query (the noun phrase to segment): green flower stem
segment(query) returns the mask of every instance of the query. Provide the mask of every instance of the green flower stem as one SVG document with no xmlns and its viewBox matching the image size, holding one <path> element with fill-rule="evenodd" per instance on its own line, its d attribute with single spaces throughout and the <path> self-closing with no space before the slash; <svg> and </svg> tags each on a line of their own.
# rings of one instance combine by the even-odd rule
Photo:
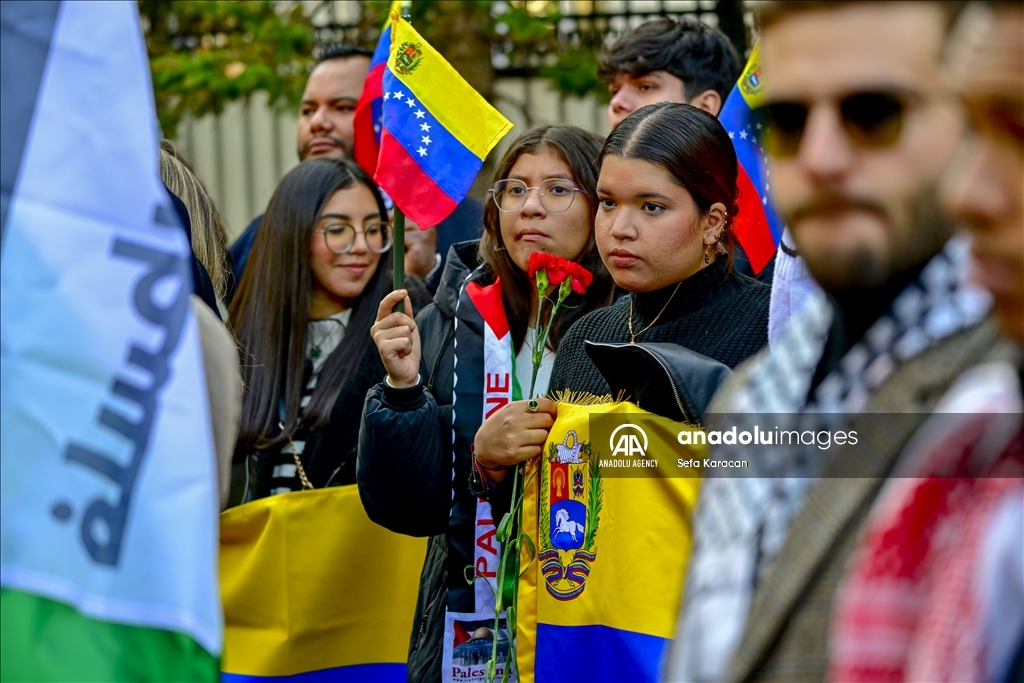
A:
<svg viewBox="0 0 1024 683">
<path fill-rule="evenodd" d="M 525 487 L 520 475 L 525 474 L 525 463 L 519 463 L 514 470 L 512 504 L 510 511 L 500 522 L 497 536 L 501 546 L 501 556 L 499 562 L 495 600 L 495 617 L 492 646 L 492 655 L 487 665 L 485 676 L 486 683 L 493 683 L 496 667 L 501 611 L 506 611 L 506 631 L 508 636 L 509 648 L 501 683 L 508 683 L 513 665 L 517 667 L 516 654 L 516 637 L 518 613 L 519 563 L 523 541 L 522 518 Z M 541 327 L 543 303 L 547 298 L 550 282 L 545 271 L 538 271 L 535 276 L 538 299 L 537 315 L 535 325 L 538 332 L 537 340 L 531 354 L 533 368 L 529 394 L 529 398 L 534 398 L 537 377 L 542 361 L 547 338 L 553 321 L 571 291 L 572 278 L 568 277 L 561 283 L 546 326 Z M 506 578 L 515 568 L 506 607 Z M 515 536 L 510 538 L 512 528 L 510 520 L 515 517 Z"/>
<path fill-rule="evenodd" d="M 536 275 L 536 281 L 538 293 L 538 303 L 535 327 L 538 331 L 537 340 L 532 352 L 531 357 L 533 368 L 529 394 L 529 398 L 535 398 L 534 393 L 538 373 L 543 360 L 543 355 L 549 333 L 553 322 L 562 305 L 571 292 L 572 276 L 568 277 L 559 285 L 557 298 L 553 306 L 547 325 L 541 327 L 543 303 L 547 298 L 546 294 L 550 283 L 545 272 L 539 271 Z"/>
<path fill-rule="evenodd" d="M 493 682 L 497 659 L 498 649 L 498 636 L 500 628 L 500 616 L 505 606 L 505 579 L 510 569 L 509 564 L 511 553 L 510 545 L 514 547 L 516 543 L 510 543 L 508 536 L 511 529 L 508 519 L 515 513 L 516 506 L 521 507 L 521 498 L 519 477 L 522 464 L 516 466 L 513 473 L 513 504 L 512 509 L 501 522 L 499 526 L 498 540 L 501 547 L 501 555 L 496 579 L 497 587 L 495 598 L 495 618 L 492 643 L 492 656 L 487 665 L 485 680 L 489 683 Z M 505 670 L 507 673 L 509 666 L 509 661 L 514 655 L 514 633 L 508 630 L 508 617 L 506 613 L 506 630 L 508 634 L 509 646 Z M 518 581 L 514 582 L 511 602 L 514 606 Z M 521 532 L 517 530 L 516 542 Z"/>
</svg>

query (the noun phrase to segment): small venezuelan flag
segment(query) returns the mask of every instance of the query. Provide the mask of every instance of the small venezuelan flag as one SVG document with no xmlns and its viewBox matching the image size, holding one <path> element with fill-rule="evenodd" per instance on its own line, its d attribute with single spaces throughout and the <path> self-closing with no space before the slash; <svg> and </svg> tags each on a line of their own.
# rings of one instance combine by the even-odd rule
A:
<svg viewBox="0 0 1024 683">
<path fill-rule="evenodd" d="M 423 228 L 435 226 L 449 216 L 466 194 L 489 152 L 512 127 L 511 123 L 489 104 L 404 20 L 392 12 L 392 49 L 383 74 L 383 125 L 378 162 L 374 178 L 406 216 Z"/>
<path fill-rule="evenodd" d="M 354 113 L 354 159 L 371 176 L 375 173 L 379 154 L 382 125 L 383 90 L 382 81 L 391 46 L 391 19 L 389 14 L 371 59 L 369 71 L 364 82 L 364 87 Z M 391 7 L 391 12 L 400 12 L 401 0 L 394 0 Z"/>
<path fill-rule="evenodd" d="M 763 92 L 759 62 L 759 45 L 755 44 L 747 64 L 719 114 L 720 121 L 733 141 L 739 164 L 739 211 L 734 222 L 734 232 L 755 273 L 760 273 L 775 253 L 781 237 L 783 224 L 770 204 L 764 156 L 756 142 L 756 131 L 761 126 L 752 121 L 752 110 L 759 105 Z"/>
</svg>

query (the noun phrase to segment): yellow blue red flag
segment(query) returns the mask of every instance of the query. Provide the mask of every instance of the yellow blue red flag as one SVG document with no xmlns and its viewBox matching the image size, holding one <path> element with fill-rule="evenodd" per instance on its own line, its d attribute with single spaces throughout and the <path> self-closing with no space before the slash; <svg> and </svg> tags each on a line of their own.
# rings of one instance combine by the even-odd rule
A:
<svg viewBox="0 0 1024 683">
<path fill-rule="evenodd" d="M 738 190 L 738 212 L 734 222 L 734 232 L 755 273 L 760 273 L 775 253 L 782 236 L 783 224 L 770 203 L 764 155 L 757 142 L 761 125 L 752 120 L 752 111 L 760 105 L 764 90 L 759 63 L 759 43 L 755 43 L 745 68 L 722 108 L 719 118 L 733 142 L 739 164 Z"/>
<path fill-rule="evenodd" d="M 537 558 L 521 577 L 517 624 L 517 660 L 521 682 L 657 682 L 659 666 L 674 633 L 691 543 L 689 520 L 697 498 L 700 481 L 690 463 L 678 468 L 678 460 L 699 459 L 706 446 L 679 446 L 678 432 L 697 429 L 650 414 L 631 403 L 580 405 L 561 403 L 537 470 L 527 474 L 522 529 L 535 539 Z M 520 566 L 531 562 L 525 551 Z"/>
<path fill-rule="evenodd" d="M 435 226 L 448 216 L 465 196 L 489 152 L 512 127 L 511 123 L 487 102 L 408 23 L 393 12 L 391 29 L 392 43 L 390 55 L 382 79 L 383 119 L 378 162 L 374 178 L 404 214 L 423 228 Z"/>
<path fill-rule="evenodd" d="M 225 683 L 292 681 L 303 683 L 365 681 L 404 683 L 409 636 L 412 628 L 420 573 L 425 553 L 425 540 L 394 534 L 368 520 L 354 485 L 272 496 L 231 509 L 221 515 L 220 572 L 225 621 L 225 632 L 221 680 Z"/>
<path fill-rule="evenodd" d="M 394 0 L 370 61 L 370 68 L 364 82 L 363 91 L 356 106 L 353 117 L 354 137 L 353 158 L 371 176 L 375 173 L 379 154 L 382 125 L 383 90 L 382 85 L 383 74 L 390 54 L 391 44 L 391 12 L 399 13 L 402 4 L 401 0 Z"/>
</svg>

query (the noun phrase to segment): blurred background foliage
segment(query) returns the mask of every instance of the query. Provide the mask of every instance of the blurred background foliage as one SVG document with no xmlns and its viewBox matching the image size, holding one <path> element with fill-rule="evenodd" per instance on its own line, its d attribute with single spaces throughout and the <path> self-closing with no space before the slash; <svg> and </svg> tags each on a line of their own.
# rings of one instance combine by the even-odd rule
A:
<svg viewBox="0 0 1024 683">
<path fill-rule="evenodd" d="M 259 90 L 267 92 L 271 103 L 280 107 L 295 107 L 300 99 L 315 43 L 315 34 L 299 3 L 287 5 L 269 0 L 242 2 L 140 0 L 139 6 L 149 54 L 158 115 L 165 137 L 174 137 L 182 117 L 187 114 L 199 117 L 211 113 L 219 114 L 227 103 L 248 97 Z"/>
<path fill-rule="evenodd" d="M 151 64 L 158 115 L 165 136 L 174 137 L 182 117 L 221 113 L 228 102 L 247 99 L 255 92 L 265 91 L 271 104 L 280 109 L 296 109 L 319 44 L 340 38 L 317 28 L 310 16 L 320 3 L 255 0 L 247 2 L 222 2 L 203 0 L 139 0 L 139 6 Z M 606 99 L 606 90 L 596 76 L 596 66 L 603 36 L 597 31 L 579 31 L 570 45 L 558 41 L 557 26 L 562 17 L 555 0 L 514 0 L 496 3 L 489 0 L 420 0 L 412 3 L 411 18 L 414 27 L 485 97 L 492 100 L 496 66 L 527 76 L 546 77 L 561 94 L 583 96 L 593 92 Z M 373 50 L 391 4 L 389 0 L 365 0 L 357 24 L 344 29 L 343 39 Z"/>
</svg>

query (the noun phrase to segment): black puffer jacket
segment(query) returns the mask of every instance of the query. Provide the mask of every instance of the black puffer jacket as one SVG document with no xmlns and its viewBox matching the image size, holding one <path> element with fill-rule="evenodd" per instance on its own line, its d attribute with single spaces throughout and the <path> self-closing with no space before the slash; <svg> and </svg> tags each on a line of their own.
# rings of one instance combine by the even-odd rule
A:
<svg viewBox="0 0 1024 683">
<path fill-rule="evenodd" d="M 483 329 L 467 312 L 472 309 L 462 288 L 469 277 L 488 284 L 488 275 L 478 265 L 476 241 L 453 244 L 433 303 L 416 316 L 422 345 L 421 384 L 407 389 L 395 389 L 380 382 L 368 392 L 363 413 L 356 475 L 363 504 L 371 520 L 399 534 L 431 537 L 423 569 L 408 660 L 409 681 L 441 681 L 446 605 L 451 612 L 474 612 L 474 590 L 465 579 L 465 568 L 474 564 L 474 530 L 477 498 L 483 496 L 492 503 L 495 518 L 510 506 L 510 479 L 486 492 L 470 489 L 471 456 L 469 448 L 482 419 Z M 458 344 L 458 411 L 453 410 L 456 339 Z M 459 331 L 456 335 L 457 310 Z"/>
</svg>

